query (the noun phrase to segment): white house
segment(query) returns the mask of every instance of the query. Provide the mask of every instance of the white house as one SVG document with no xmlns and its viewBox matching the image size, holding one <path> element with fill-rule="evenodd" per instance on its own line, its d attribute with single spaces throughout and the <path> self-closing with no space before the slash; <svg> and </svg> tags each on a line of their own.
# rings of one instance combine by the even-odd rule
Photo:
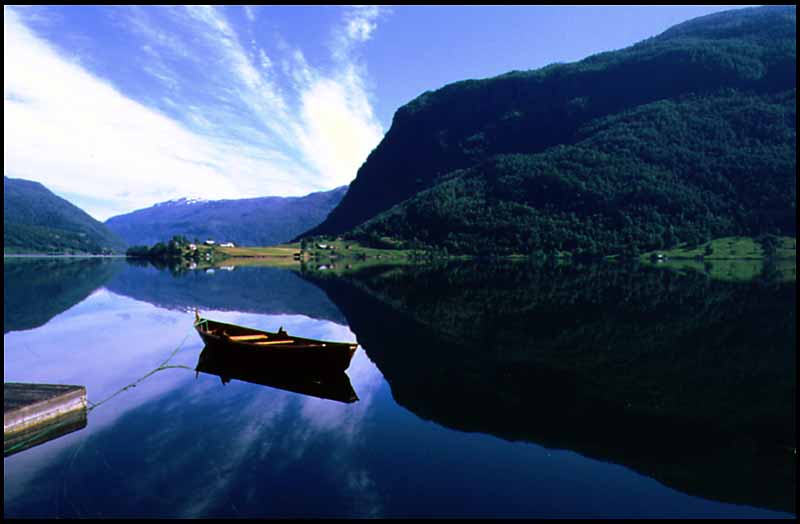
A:
<svg viewBox="0 0 800 524">
<path fill-rule="evenodd" d="M 227 243 L 222 243 L 221 242 L 220 247 L 235 247 L 234 243 L 230 242 L 225 242 Z"/>
<path fill-rule="evenodd" d="M 206 240 L 205 243 L 207 245 L 214 245 L 215 243 L 215 241 L 210 239 L 208 240 Z"/>
</svg>

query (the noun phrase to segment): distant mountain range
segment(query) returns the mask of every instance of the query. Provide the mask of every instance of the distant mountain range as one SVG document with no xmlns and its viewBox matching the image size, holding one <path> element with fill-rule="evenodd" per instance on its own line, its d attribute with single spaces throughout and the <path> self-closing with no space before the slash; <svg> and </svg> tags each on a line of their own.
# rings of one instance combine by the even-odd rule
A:
<svg viewBox="0 0 800 524">
<path fill-rule="evenodd" d="M 218 242 L 233 242 L 238 245 L 273 245 L 288 241 L 323 221 L 331 210 L 339 203 L 347 190 L 346 185 L 329 191 L 313 193 L 302 197 L 269 197 L 229 200 L 178 199 L 158 204 L 148 208 L 110 218 L 104 223 L 130 245 L 149 245 L 168 240 L 175 235 L 182 235 L 191 240 L 195 238 L 200 240 L 213 239 Z"/>
<path fill-rule="evenodd" d="M 38 182 L 4 177 L 4 253 L 99 253 L 122 252 L 125 247 L 125 242 L 109 230 L 106 226 L 63 198 L 57 196 Z"/>
<path fill-rule="evenodd" d="M 716 237 L 767 233 L 796 234 L 796 6 L 766 6 L 716 13 L 679 24 L 659 35 L 622 50 L 597 54 L 575 63 L 555 64 L 534 71 L 515 71 L 493 78 L 458 82 L 421 95 L 397 111 L 389 131 L 365 161 L 340 205 L 319 225 L 304 236 L 350 234 L 354 237 L 377 241 L 386 236 L 409 245 L 436 246 L 460 253 L 518 253 L 570 251 L 577 254 L 602 255 L 667 248 L 682 242 L 697 243 Z"/>
</svg>

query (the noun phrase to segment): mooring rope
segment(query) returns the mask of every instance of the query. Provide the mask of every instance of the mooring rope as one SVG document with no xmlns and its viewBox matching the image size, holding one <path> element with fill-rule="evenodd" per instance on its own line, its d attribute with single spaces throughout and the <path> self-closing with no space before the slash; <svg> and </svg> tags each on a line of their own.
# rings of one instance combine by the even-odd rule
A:
<svg viewBox="0 0 800 524">
<path fill-rule="evenodd" d="M 192 330 L 186 335 L 180 343 L 159 366 L 99 402 L 92 402 L 87 397 L 86 402 L 89 406 L 86 410 L 87 416 L 93 410 L 104 404 L 121 393 L 135 387 L 142 382 L 160 371 L 167 369 L 187 369 L 194 372 L 194 368 L 178 364 L 169 364 L 169 362 L 181 349 L 195 327 L 192 325 Z M 50 425 L 35 432 L 23 440 L 12 445 L 7 448 L 3 445 L 3 456 L 8 456 L 22 449 L 27 448 L 31 444 L 46 437 L 50 434 L 58 431 L 65 426 L 76 423 L 74 419 L 67 419 Z"/>
<path fill-rule="evenodd" d="M 195 328 L 192 325 L 192 329 L 186 335 L 180 343 L 161 364 L 135 381 L 118 390 L 106 398 L 96 403 L 92 402 L 87 398 L 87 402 L 88 406 L 86 410 L 87 416 L 90 412 L 123 392 L 136 386 L 151 376 L 160 371 L 168 369 L 186 369 L 194 372 L 194 368 L 186 365 L 168 364 L 180 350 Z M 76 423 L 74 419 L 68 419 L 57 423 L 49 425 L 45 428 L 33 433 L 28 437 L 21 441 L 7 448 L 4 445 L 4 456 L 7 456 L 27 447 L 32 443 L 43 438 L 50 434 L 59 430 L 64 426 Z"/>
<path fill-rule="evenodd" d="M 168 369 L 186 369 L 194 372 L 194 368 L 186 365 L 169 365 L 170 360 L 176 355 L 191 334 L 191 331 L 194 331 L 194 325 L 190 331 L 179 344 L 161 364 L 135 381 L 118 390 L 108 397 L 96 403 L 90 402 L 87 397 L 87 403 L 91 405 L 88 407 L 87 412 L 90 412 L 123 392 L 134 387 L 156 373 Z"/>
</svg>

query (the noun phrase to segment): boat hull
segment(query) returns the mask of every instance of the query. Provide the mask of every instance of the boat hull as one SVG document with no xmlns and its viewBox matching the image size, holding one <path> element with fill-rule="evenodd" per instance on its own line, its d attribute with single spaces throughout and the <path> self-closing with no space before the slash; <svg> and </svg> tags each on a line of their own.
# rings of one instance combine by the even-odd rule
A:
<svg viewBox="0 0 800 524">
<path fill-rule="evenodd" d="M 347 369 L 357 348 L 357 344 L 332 342 L 294 337 L 283 332 L 275 333 L 256 330 L 239 326 L 201 319 L 195 325 L 198 333 L 206 345 L 218 351 L 226 351 L 240 359 L 257 358 L 260 365 L 279 369 L 320 373 L 331 372 L 342 372 Z M 267 345 L 261 345 L 251 342 L 234 340 L 230 335 L 241 337 L 264 335 Z"/>
</svg>

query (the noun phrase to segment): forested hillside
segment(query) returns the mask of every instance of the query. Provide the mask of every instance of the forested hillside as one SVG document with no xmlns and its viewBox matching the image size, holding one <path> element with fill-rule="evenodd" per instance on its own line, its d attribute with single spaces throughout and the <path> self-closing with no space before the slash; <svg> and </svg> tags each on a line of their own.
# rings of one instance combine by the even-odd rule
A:
<svg viewBox="0 0 800 524">
<path fill-rule="evenodd" d="M 586 253 L 611 253 L 698 241 L 710 235 L 775 233 L 794 234 L 796 211 L 796 12 L 794 6 L 771 6 L 730 11 L 694 19 L 626 49 L 599 54 L 573 64 L 556 64 L 534 71 L 508 73 L 495 78 L 459 82 L 422 95 L 396 112 L 391 129 L 365 162 L 341 203 L 311 235 L 344 233 L 357 228 L 356 236 L 367 238 L 391 236 L 410 243 L 440 244 L 458 251 L 525 251 L 566 249 Z"/>
<path fill-rule="evenodd" d="M 63 198 L 57 196 L 39 183 L 21 179 L 13 179 L 4 176 L 4 251 L 10 253 L 104 253 L 124 251 L 125 243 L 103 224 Z"/>
<path fill-rule="evenodd" d="M 672 246 L 681 241 L 696 245 L 716 237 L 736 234 L 757 235 L 766 231 L 795 235 L 796 167 L 795 139 L 796 99 L 795 90 L 774 95 L 751 95 L 732 90 L 709 96 L 660 101 L 590 123 L 579 131 L 585 138 L 572 145 L 555 147 L 539 154 L 496 155 L 473 167 L 450 174 L 434 187 L 420 193 L 355 229 L 355 235 L 364 238 L 388 236 L 439 246 L 455 252 L 479 253 L 488 250 L 499 253 L 568 251 L 578 254 L 598 255 L 644 251 Z"/>
</svg>

